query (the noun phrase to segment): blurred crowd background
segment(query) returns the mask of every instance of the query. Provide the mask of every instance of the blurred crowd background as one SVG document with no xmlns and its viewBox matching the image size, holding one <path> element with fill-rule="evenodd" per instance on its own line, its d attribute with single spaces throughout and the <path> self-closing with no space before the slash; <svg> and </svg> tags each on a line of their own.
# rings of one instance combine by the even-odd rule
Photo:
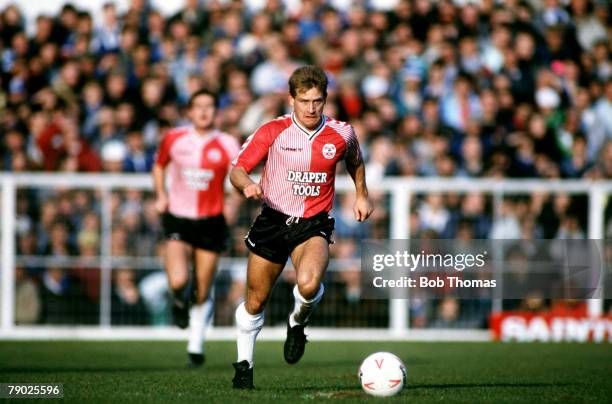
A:
<svg viewBox="0 0 612 404">
<path fill-rule="evenodd" d="M 191 92 L 203 87 L 219 92 L 218 127 L 242 141 L 262 123 L 288 112 L 287 79 L 295 68 L 308 62 L 324 67 L 331 83 L 325 113 L 353 125 L 361 143 L 370 184 L 392 176 L 419 177 L 612 179 L 612 14 L 607 0 L 479 0 L 399 0 L 209 1 L 187 0 L 175 15 L 164 15 L 146 0 L 132 0 L 125 13 L 110 1 L 97 10 L 85 10 L 66 3 L 56 15 L 39 15 L 28 27 L 17 3 L 0 10 L 0 164 L 3 171 L 149 173 L 160 138 L 171 127 L 185 124 L 185 106 Z M 587 197 L 539 193 L 504 199 L 500 216 L 493 216 L 491 195 L 434 193 L 412 196 L 413 211 L 407 224 L 412 238 L 507 239 L 570 239 L 587 237 Z M 100 192 L 75 189 L 20 189 L 18 194 L 17 241 L 19 256 L 94 257 L 100 256 Z M 17 273 L 18 323 L 98 323 L 101 270 L 77 265 L 21 265 Z M 115 257 L 162 257 L 160 224 L 149 192 L 125 189 L 112 194 L 111 254 Z M 120 268 L 113 271 L 112 324 L 164 324 L 169 321 L 163 299 L 164 279 L 158 265 Z M 387 327 L 387 302 L 361 302 L 358 269 L 329 273 L 329 301 L 313 321 L 326 325 Z M 390 220 L 388 195 L 373 193 L 376 211 L 370 223 L 356 224 L 352 217 L 352 195 L 339 195 L 334 210 L 337 224 L 333 258 L 358 259 L 358 241 L 363 238 L 387 238 Z M 449 297 L 438 301 L 412 302 L 412 327 L 484 327 L 492 305 L 490 295 L 473 302 Z M 242 269 L 225 267 L 217 283 L 217 324 L 231 324 L 234 305 L 242 298 Z M 258 208 L 231 196 L 226 209 L 232 232 L 226 256 L 246 257 L 242 239 Z M 293 272 L 285 271 L 266 321 L 284 323 Z M 555 303 L 536 296 L 510 305 L 530 311 L 553 307 Z M 612 209 L 609 203 L 604 220 L 611 221 Z"/>
</svg>

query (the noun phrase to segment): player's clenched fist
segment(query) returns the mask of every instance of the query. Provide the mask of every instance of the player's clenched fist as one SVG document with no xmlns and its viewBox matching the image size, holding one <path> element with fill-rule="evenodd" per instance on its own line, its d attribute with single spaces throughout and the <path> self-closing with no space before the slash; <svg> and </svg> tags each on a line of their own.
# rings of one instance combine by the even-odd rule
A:
<svg viewBox="0 0 612 404">
<path fill-rule="evenodd" d="M 354 211 L 355 219 L 360 222 L 364 221 L 370 216 L 373 211 L 373 208 L 369 201 L 368 197 L 357 197 L 354 206 Z"/>
<path fill-rule="evenodd" d="M 158 195 L 155 201 L 155 207 L 158 213 L 165 213 L 168 208 L 168 199 L 166 195 L 165 194 L 162 194 Z"/>
<path fill-rule="evenodd" d="M 260 185 L 256 183 L 247 186 L 243 189 L 243 193 L 246 198 L 250 198 L 256 200 L 262 199 L 261 198 L 263 194 L 263 191 Z"/>
</svg>

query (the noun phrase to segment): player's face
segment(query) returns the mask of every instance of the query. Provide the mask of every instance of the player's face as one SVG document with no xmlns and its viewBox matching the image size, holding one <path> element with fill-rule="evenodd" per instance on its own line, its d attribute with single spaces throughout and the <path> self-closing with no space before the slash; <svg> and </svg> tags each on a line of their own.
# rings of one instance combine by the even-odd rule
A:
<svg viewBox="0 0 612 404">
<path fill-rule="evenodd" d="M 289 98 L 290 105 L 293 107 L 295 116 L 298 122 L 304 127 L 309 130 L 315 130 L 320 124 L 325 103 L 325 98 L 321 92 L 315 87 L 306 90 L 297 89 L 297 94 L 295 98 L 290 95 Z"/>
<path fill-rule="evenodd" d="M 214 123 L 216 109 L 214 99 L 208 95 L 204 94 L 196 97 L 193 101 L 191 106 L 188 111 L 188 117 L 192 122 L 196 130 L 202 131 L 211 129 Z"/>
</svg>

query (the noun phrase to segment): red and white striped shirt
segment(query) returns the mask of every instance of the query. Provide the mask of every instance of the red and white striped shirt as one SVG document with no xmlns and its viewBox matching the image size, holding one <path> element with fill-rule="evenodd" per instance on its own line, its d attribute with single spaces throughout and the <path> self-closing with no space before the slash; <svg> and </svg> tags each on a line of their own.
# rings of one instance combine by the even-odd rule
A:
<svg viewBox="0 0 612 404">
<path fill-rule="evenodd" d="M 156 159 L 156 163 L 162 167 L 166 166 L 169 204 L 169 212 L 176 216 L 193 219 L 218 215 L 223 212 L 224 202 L 224 183 L 230 163 L 239 150 L 240 146 L 237 140 L 232 136 L 219 131 L 215 131 L 208 135 L 203 136 L 199 134 L 191 127 L 180 127 L 169 131 L 164 137 L 160 145 Z"/>
<path fill-rule="evenodd" d="M 333 206 L 336 164 L 343 159 L 354 166 L 360 162 L 360 149 L 354 130 L 349 124 L 324 116 L 320 126 L 313 132 L 308 131 L 298 124 L 292 115 L 284 115 L 262 126 L 246 140 L 239 154 L 233 162 L 234 166 L 243 168 L 249 173 L 262 161 L 267 158 L 260 183 L 263 191 L 263 201 L 270 207 L 287 215 L 298 217 L 311 217 L 321 212 L 329 212 Z"/>
</svg>

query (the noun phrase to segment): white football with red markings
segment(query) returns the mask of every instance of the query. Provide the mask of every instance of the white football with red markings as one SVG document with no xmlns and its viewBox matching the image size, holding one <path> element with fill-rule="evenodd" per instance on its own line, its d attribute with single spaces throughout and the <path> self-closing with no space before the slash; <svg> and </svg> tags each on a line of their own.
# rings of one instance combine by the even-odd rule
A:
<svg viewBox="0 0 612 404">
<path fill-rule="evenodd" d="M 359 369 L 359 375 L 361 386 L 366 393 L 376 396 L 391 396 L 400 392 L 406 383 L 406 369 L 404 363 L 394 354 L 387 352 L 378 352 L 368 356 L 362 363 Z"/>
</svg>

